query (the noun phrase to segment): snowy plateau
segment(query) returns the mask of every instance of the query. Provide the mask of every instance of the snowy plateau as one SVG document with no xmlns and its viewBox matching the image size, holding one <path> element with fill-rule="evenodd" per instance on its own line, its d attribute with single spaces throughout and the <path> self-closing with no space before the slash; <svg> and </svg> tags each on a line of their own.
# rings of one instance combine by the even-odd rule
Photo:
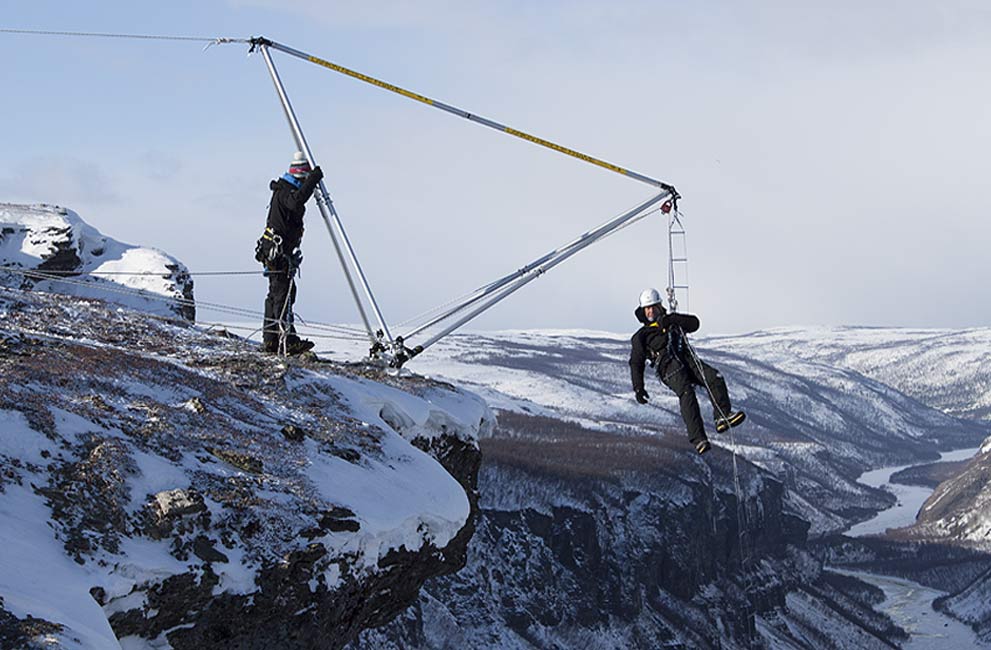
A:
<svg viewBox="0 0 991 650">
<path fill-rule="evenodd" d="M 181 263 L 160 252 L 116 243 L 61 207 L 1 205 L 0 253 L 9 272 L 0 286 L 0 648 L 226 649 L 347 648 L 351 650 L 532 649 L 967 648 L 988 640 L 991 617 L 991 330 L 789 328 L 732 336 L 703 336 L 693 338 L 701 357 L 724 372 L 735 405 L 748 411 L 747 423 L 713 439 L 714 450 L 700 458 L 687 442 L 676 398 L 648 374 L 649 406 L 634 402 L 629 374 L 629 335 L 575 330 L 459 334 L 443 339 L 393 377 L 357 362 L 366 350 L 336 341 L 316 358 L 286 360 L 260 354 L 255 343 L 192 323 L 192 285 Z M 892 492 L 860 480 L 871 469 L 937 462 L 942 452 L 977 447 L 981 451 L 934 491 L 916 524 L 865 538 L 843 534 L 898 501 Z M 915 624 L 933 612 L 932 600 L 971 637 L 932 633 Z M 54 282 L 29 270 L 57 270 L 78 283 Z M 890 601 L 915 591 L 922 596 L 894 611 Z M 84 275 L 123 268 L 148 275 Z M 176 306 L 163 313 L 162 297 Z"/>
</svg>

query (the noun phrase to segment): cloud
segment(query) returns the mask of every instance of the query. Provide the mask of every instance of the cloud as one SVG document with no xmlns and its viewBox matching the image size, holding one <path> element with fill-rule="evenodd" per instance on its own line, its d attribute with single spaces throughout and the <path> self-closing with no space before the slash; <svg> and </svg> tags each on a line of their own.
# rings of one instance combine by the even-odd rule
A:
<svg viewBox="0 0 991 650">
<path fill-rule="evenodd" d="M 300 15 L 340 29 L 367 28 L 381 29 L 404 28 L 429 29 L 463 20 L 470 14 L 478 13 L 477 8 L 484 6 L 450 0 L 424 0 L 416 2 L 401 0 L 381 0 L 374 2 L 328 2 L 321 0 L 300 0 L 290 3 L 279 0 L 230 0 L 232 7 L 247 7 L 272 10 Z"/>
<path fill-rule="evenodd" d="M 21 160 L 18 168 L 9 172 L 6 176 L 0 176 L 0 191 L 6 199 L 16 201 L 57 203 L 65 205 L 81 203 L 104 205 L 118 203 L 121 197 L 114 189 L 117 185 L 98 163 L 71 157 L 35 157 Z"/>
<path fill-rule="evenodd" d="M 176 179 L 184 167 L 183 163 L 175 156 L 162 151 L 149 150 L 137 155 L 136 162 L 140 172 L 150 179 L 156 181 L 168 181 Z"/>
</svg>

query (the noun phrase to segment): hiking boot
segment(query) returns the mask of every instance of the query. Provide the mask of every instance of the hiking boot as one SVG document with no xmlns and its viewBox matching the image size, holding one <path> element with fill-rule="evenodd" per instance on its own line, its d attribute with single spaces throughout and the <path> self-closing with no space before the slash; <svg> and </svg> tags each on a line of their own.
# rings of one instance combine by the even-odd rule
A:
<svg viewBox="0 0 991 650">
<path fill-rule="evenodd" d="M 704 454 L 711 449 L 711 445 L 707 438 L 695 443 L 695 448 L 699 454 Z"/>
<path fill-rule="evenodd" d="M 746 418 L 744 411 L 731 412 L 727 417 L 716 418 L 716 433 L 722 433 L 730 429 L 730 427 L 735 427 L 742 423 Z"/>
<path fill-rule="evenodd" d="M 286 345 L 286 354 L 290 356 L 300 355 L 310 350 L 314 347 L 314 342 L 302 338 L 294 337 L 287 340 Z"/>
</svg>

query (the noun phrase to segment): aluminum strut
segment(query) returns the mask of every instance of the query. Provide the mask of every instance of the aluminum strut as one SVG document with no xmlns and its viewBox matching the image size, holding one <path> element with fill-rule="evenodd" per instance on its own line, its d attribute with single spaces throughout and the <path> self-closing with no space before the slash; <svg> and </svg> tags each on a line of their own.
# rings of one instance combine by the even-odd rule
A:
<svg viewBox="0 0 991 650">
<path fill-rule="evenodd" d="M 359 312 L 373 347 L 380 342 L 369 320 L 363 303 L 356 287 L 354 278 L 348 264 L 350 262 L 379 324 L 380 330 L 391 345 L 393 340 L 359 263 L 357 257 L 333 204 L 325 183 L 321 179 L 316 197 L 318 206 L 332 241 Z M 312 166 L 317 164 L 305 138 L 267 47 L 263 43 L 259 48 L 268 68 L 297 146 L 304 154 Z"/>
<path fill-rule="evenodd" d="M 400 95 L 477 123 L 586 162 L 609 170 L 661 189 L 673 192 L 674 188 L 670 185 L 656 179 L 593 157 L 483 117 L 405 89 L 345 67 L 262 37 L 250 38 L 251 48 L 267 46 L 293 56 Z"/>
<path fill-rule="evenodd" d="M 438 341 L 538 277 L 580 251 L 635 220 L 651 207 L 676 194 L 666 190 L 603 225 L 585 233 L 569 243 L 545 255 L 517 271 L 492 284 L 488 285 L 441 317 L 433 319 L 430 324 L 435 324 L 485 298 L 490 298 L 413 349 L 403 347 L 404 352 L 394 360 L 394 365 L 401 365 Z M 400 347 L 411 334 L 404 337 L 398 337 L 396 340 Z M 422 331 L 425 327 L 419 327 L 414 333 Z"/>
</svg>

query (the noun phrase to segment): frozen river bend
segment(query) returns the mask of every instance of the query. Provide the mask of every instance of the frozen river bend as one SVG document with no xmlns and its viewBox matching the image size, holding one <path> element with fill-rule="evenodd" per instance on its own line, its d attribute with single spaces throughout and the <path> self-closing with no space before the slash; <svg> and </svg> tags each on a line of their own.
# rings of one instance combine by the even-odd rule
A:
<svg viewBox="0 0 991 650">
<path fill-rule="evenodd" d="M 855 577 L 883 589 L 885 600 L 877 608 L 890 616 L 895 623 L 910 634 L 910 639 L 902 644 L 902 648 L 916 650 L 989 647 L 979 642 L 973 630 L 965 624 L 932 608 L 933 601 L 946 593 L 903 578 L 857 571 L 836 570 L 842 574 Z M 880 512 L 874 517 L 851 528 L 847 535 L 858 537 L 882 535 L 889 529 L 901 528 L 913 524 L 922 506 L 934 490 L 930 488 L 889 483 L 892 475 L 912 465 L 883 468 L 865 473 L 860 479 L 861 483 L 891 491 L 898 499 L 897 504 Z M 972 448 L 943 453 L 940 458 L 941 463 L 971 459 L 980 449 Z"/>
<path fill-rule="evenodd" d="M 886 530 L 905 527 L 914 523 L 922 506 L 934 490 L 926 487 L 904 485 L 890 482 L 892 475 L 914 465 L 902 465 L 904 466 L 886 467 L 864 473 L 858 481 L 864 484 L 889 491 L 897 497 L 898 501 L 893 507 L 883 510 L 871 519 L 855 525 L 847 532 L 847 536 L 858 537 L 883 534 Z M 942 453 L 939 462 L 950 462 L 970 459 L 978 452 L 979 448 L 969 448 Z"/>
<path fill-rule="evenodd" d="M 865 581 L 883 590 L 886 599 L 877 608 L 889 615 L 895 623 L 909 633 L 910 638 L 900 645 L 905 650 L 958 650 L 987 647 L 979 643 L 975 634 L 970 627 L 932 608 L 932 601 L 945 593 L 905 579 L 863 572 L 839 570 L 834 571 Z"/>
</svg>

